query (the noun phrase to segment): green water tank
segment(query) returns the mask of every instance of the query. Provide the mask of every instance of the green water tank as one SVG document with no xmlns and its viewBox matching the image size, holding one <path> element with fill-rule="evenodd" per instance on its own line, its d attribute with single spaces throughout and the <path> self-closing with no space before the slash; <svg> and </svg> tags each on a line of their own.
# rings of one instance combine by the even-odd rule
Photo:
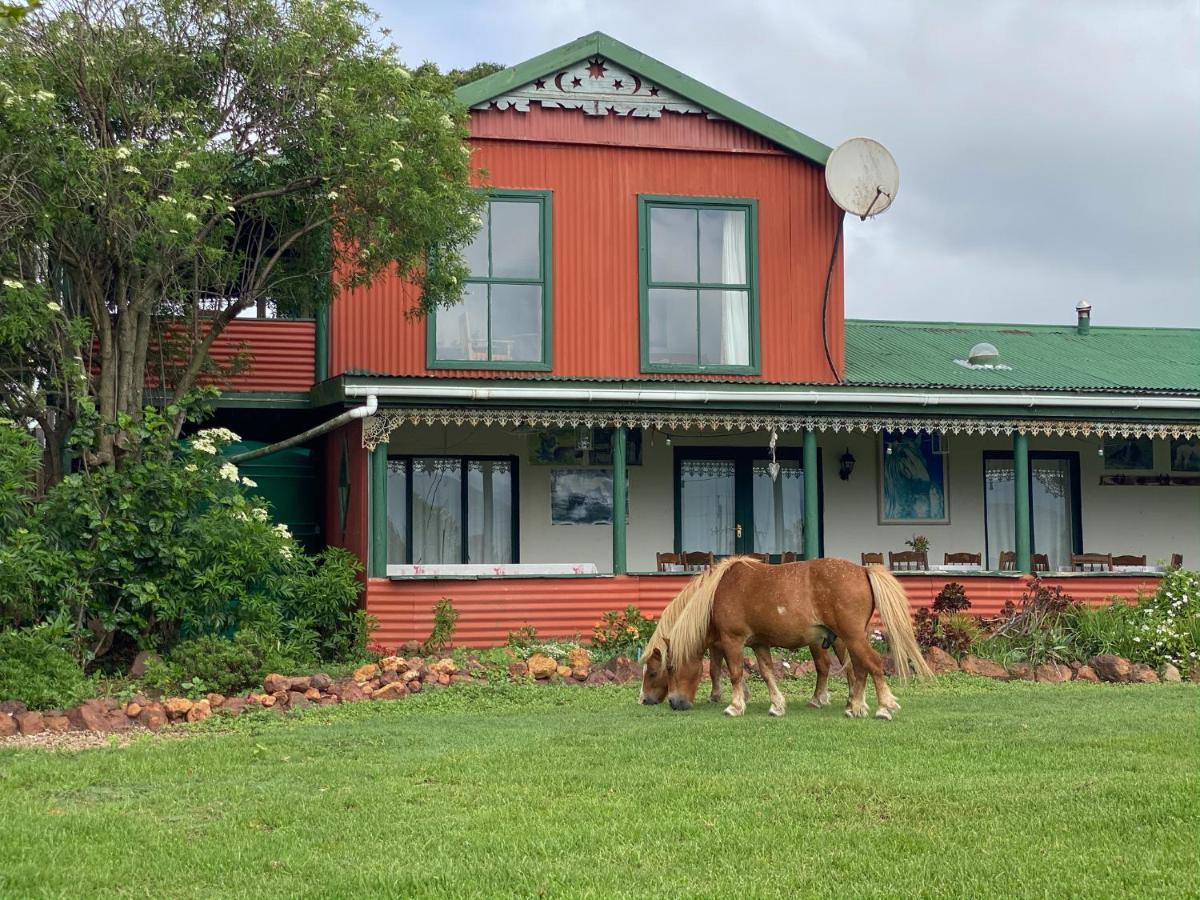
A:
<svg viewBox="0 0 1200 900">
<path fill-rule="evenodd" d="M 257 487 L 245 489 L 250 495 L 260 497 L 269 503 L 273 522 L 286 524 L 299 543 L 310 553 L 318 552 L 324 545 L 321 533 L 321 484 L 316 458 L 312 450 L 305 448 L 290 448 L 239 464 L 239 474 L 256 482 Z M 266 446 L 262 441 L 244 441 L 228 445 L 224 450 L 225 455 L 231 456 Z"/>
</svg>

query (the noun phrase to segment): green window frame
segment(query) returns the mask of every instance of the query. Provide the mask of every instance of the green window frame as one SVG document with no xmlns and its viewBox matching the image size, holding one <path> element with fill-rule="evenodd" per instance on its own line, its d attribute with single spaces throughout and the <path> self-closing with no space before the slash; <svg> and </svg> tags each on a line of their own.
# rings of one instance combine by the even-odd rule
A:
<svg viewBox="0 0 1200 900">
<path fill-rule="evenodd" d="M 488 274 L 468 276 L 467 285 L 484 285 L 487 293 L 487 323 L 484 342 L 487 354 L 486 359 L 445 359 L 438 356 L 437 333 L 438 311 L 427 316 L 426 363 L 428 369 L 480 369 L 534 371 L 552 371 L 552 192 L 541 190 L 521 190 L 495 189 L 485 192 L 489 205 L 495 201 L 535 204 L 539 209 L 539 272 L 533 277 L 492 276 L 492 242 L 491 237 L 492 217 L 489 212 L 486 223 L 488 234 Z M 538 286 L 541 291 L 541 351 L 539 360 L 493 359 L 492 318 L 492 287 L 506 285 Z"/>
<path fill-rule="evenodd" d="M 761 374 L 760 351 L 758 265 L 758 202 L 753 198 L 679 196 L 671 195 L 638 195 L 639 322 L 641 371 L 645 373 L 708 373 Z M 700 227 L 697 215 L 696 281 L 653 280 L 651 270 L 652 249 L 651 226 L 652 210 L 663 208 L 700 211 L 711 210 L 743 211 L 746 217 L 746 236 L 745 281 L 740 283 L 706 281 L 701 276 Z M 701 295 L 702 291 L 744 291 L 747 296 L 747 316 L 748 364 L 702 364 Z M 680 289 L 696 291 L 696 363 L 652 361 L 650 350 L 650 291 Z"/>
</svg>

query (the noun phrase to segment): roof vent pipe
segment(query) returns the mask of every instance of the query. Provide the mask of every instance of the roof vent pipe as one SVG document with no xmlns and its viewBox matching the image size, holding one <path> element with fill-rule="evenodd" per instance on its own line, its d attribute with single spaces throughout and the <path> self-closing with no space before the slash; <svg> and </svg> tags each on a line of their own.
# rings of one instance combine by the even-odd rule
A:
<svg viewBox="0 0 1200 900">
<path fill-rule="evenodd" d="M 1082 300 L 1076 305 L 1077 319 L 1077 334 L 1082 335 L 1087 335 L 1090 331 L 1090 316 L 1092 307 L 1086 300 Z"/>
</svg>

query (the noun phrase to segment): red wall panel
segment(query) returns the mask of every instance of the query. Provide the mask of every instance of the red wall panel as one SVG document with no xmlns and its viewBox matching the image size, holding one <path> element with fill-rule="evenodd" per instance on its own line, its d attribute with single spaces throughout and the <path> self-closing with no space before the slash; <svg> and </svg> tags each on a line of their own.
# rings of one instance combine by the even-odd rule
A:
<svg viewBox="0 0 1200 900">
<path fill-rule="evenodd" d="M 427 639 L 432 627 L 434 604 L 443 597 L 449 597 L 460 614 L 454 642 L 461 646 L 484 647 L 504 644 L 508 634 L 525 625 L 534 625 L 541 636 L 553 637 L 589 636 L 604 612 L 633 604 L 648 616 L 657 617 L 687 581 L 688 576 L 629 576 L 608 577 L 453 580 L 408 580 L 368 579 L 367 610 L 379 623 L 373 641 L 391 649 L 406 641 Z M 1105 603 L 1113 595 L 1135 600 L 1139 591 L 1151 592 L 1157 588 L 1157 579 L 1145 576 L 1099 576 L 1042 579 L 1047 586 L 1059 585 L 1076 600 L 1093 604 Z M 995 617 L 1008 599 L 1016 603 L 1030 582 L 1028 577 L 974 576 L 957 580 L 965 586 L 973 615 Z M 945 584 L 955 579 L 926 575 L 900 576 L 913 608 L 928 607 Z"/>
<path fill-rule="evenodd" d="M 368 453 L 362 445 L 361 420 L 353 422 L 325 435 L 323 442 L 324 485 L 325 509 L 324 531 L 328 545 L 341 547 L 356 555 L 365 567 L 367 562 L 368 494 Z M 349 484 L 349 500 L 343 528 L 340 504 L 341 463 L 344 454 L 347 462 L 347 476 Z"/>
<path fill-rule="evenodd" d="M 260 319 L 234 319 L 214 343 L 209 354 L 218 365 L 227 366 L 237 356 L 245 357 L 245 367 L 230 379 L 208 379 L 224 390 L 308 392 L 314 381 L 315 345 L 315 323 L 309 320 Z"/>
<path fill-rule="evenodd" d="M 499 187 L 553 191 L 553 376 L 640 378 L 638 316 L 637 195 L 644 194 L 751 197 L 759 199 L 758 244 L 762 380 L 831 382 L 822 342 L 821 311 L 825 278 L 839 213 L 825 191 L 822 167 L 778 150 L 758 136 L 728 122 L 668 114 L 659 120 L 592 117 L 569 111 L 518 113 L 474 112 L 474 164 L 487 171 L 487 184 Z M 426 370 L 425 321 L 404 317 L 417 298 L 413 287 L 392 274 L 368 286 L 344 292 L 334 301 L 331 318 L 331 374 L 355 369 L 379 374 L 481 377 L 521 377 L 517 372 Z M 831 289 L 828 318 L 831 349 L 839 371 L 843 362 L 843 297 L 840 257 Z"/>
</svg>

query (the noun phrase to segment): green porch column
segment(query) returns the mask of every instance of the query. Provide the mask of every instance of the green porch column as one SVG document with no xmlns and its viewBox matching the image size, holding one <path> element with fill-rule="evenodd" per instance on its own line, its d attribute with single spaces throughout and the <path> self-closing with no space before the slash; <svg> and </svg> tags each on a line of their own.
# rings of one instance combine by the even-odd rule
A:
<svg viewBox="0 0 1200 900">
<path fill-rule="evenodd" d="M 1015 501 L 1014 506 L 1016 567 L 1018 571 L 1028 573 L 1032 571 L 1031 560 L 1030 469 L 1029 462 L 1028 435 L 1014 431 L 1013 442 Z"/>
<path fill-rule="evenodd" d="M 613 484 L 612 569 L 614 574 L 625 574 L 627 569 L 626 501 L 627 479 L 626 454 L 627 427 L 619 425 L 614 431 L 612 442 Z"/>
<path fill-rule="evenodd" d="M 387 472 L 388 443 L 381 443 L 369 455 L 369 508 L 368 539 L 369 554 L 368 575 L 372 577 L 385 577 L 387 573 Z"/>
<path fill-rule="evenodd" d="M 820 554 L 818 485 L 817 439 L 815 429 L 805 429 L 803 436 L 802 455 L 803 477 L 803 558 L 810 560 L 818 558 Z"/>
</svg>

